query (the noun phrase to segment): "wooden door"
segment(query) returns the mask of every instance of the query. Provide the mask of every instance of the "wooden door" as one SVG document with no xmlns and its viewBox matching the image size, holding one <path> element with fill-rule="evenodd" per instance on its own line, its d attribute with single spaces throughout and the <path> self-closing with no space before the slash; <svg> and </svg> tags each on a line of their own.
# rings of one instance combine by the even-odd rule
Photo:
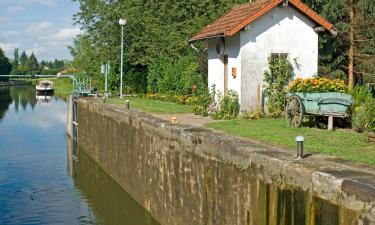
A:
<svg viewBox="0 0 375 225">
<path fill-rule="evenodd" d="M 228 90 L 228 56 L 226 55 L 223 56 L 224 72 L 224 97 L 227 94 Z"/>
</svg>

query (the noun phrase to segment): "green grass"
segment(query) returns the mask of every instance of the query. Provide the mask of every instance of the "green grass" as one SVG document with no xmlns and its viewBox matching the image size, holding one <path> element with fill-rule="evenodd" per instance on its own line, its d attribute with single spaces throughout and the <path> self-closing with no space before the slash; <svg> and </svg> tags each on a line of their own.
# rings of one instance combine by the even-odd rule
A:
<svg viewBox="0 0 375 225">
<path fill-rule="evenodd" d="M 109 98 L 107 102 L 115 104 L 125 104 L 125 100 L 130 100 L 130 106 L 137 109 L 148 112 L 159 114 L 175 114 L 190 113 L 192 112 L 192 108 L 190 106 L 177 104 L 177 103 L 166 102 L 162 101 L 152 100 L 144 98 L 134 97 L 126 97 L 122 99 L 116 98 Z"/>
<path fill-rule="evenodd" d="M 373 144 L 366 143 L 364 135 L 355 133 L 345 130 L 337 130 L 333 132 L 314 128 L 288 128 L 284 119 L 262 119 L 258 120 L 236 120 L 212 123 L 206 126 L 235 135 L 257 140 L 279 146 L 289 148 L 293 151 L 296 147 L 295 137 L 302 134 L 305 138 L 305 151 L 312 153 L 319 153 L 333 155 L 345 159 L 353 161 L 366 163 L 375 165 L 375 145 Z"/>
</svg>

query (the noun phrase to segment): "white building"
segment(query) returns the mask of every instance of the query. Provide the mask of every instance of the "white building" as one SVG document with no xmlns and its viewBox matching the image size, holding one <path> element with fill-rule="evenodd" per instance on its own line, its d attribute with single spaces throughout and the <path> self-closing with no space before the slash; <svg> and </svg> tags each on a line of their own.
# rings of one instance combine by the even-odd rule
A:
<svg viewBox="0 0 375 225">
<path fill-rule="evenodd" d="M 239 94 L 241 110 L 257 107 L 261 105 L 264 73 L 269 68 L 268 59 L 272 54 L 286 56 L 293 65 L 295 75 L 301 77 L 310 77 L 316 75 L 318 71 L 318 32 L 328 31 L 333 35 L 337 35 L 337 31 L 331 24 L 308 7 L 299 0 L 258 0 L 258 1 L 237 6 L 216 21 L 210 24 L 189 40 L 190 43 L 201 40 L 208 40 L 208 83 L 210 88 L 213 84 L 222 94 L 232 89 Z"/>
</svg>

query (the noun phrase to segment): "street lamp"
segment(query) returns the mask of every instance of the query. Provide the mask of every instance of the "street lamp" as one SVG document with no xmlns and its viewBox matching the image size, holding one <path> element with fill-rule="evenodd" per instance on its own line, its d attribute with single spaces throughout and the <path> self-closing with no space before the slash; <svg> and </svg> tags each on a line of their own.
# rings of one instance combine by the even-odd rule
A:
<svg viewBox="0 0 375 225">
<path fill-rule="evenodd" d="M 120 79 L 120 98 L 123 98 L 123 59 L 124 51 L 123 53 L 124 43 L 124 26 L 125 26 L 127 22 L 126 19 L 119 19 L 119 24 L 121 27 L 121 65 L 120 74 L 121 72 Z"/>
</svg>

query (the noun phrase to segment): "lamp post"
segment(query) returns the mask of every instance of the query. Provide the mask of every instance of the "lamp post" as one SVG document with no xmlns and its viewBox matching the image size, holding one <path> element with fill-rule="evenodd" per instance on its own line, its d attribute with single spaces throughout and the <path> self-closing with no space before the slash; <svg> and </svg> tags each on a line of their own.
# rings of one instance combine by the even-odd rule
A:
<svg viewBox="0 0 375 225">
<path fill-rule="evenodd" d="M 119 19 L 119 24 L 121 27 L 121 65 L 120 74 L 121 72 L 120 79 L 120 98 L 123 98 L 123 59 L 124 51 L 123 53 L 124 43 L 124 26 L 125 26 L 127 22 L 126 19 Z"/>
</svg>

